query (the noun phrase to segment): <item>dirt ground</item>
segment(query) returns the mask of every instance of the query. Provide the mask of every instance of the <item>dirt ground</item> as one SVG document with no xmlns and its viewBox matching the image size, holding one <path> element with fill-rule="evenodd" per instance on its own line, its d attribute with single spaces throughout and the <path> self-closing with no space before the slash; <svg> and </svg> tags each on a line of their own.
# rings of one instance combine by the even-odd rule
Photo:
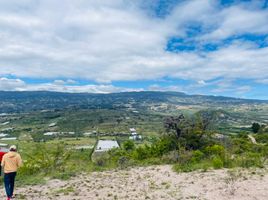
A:
<svg viewBox="0 0 268 200">
<path fill-rule="evenodd" d="M 16 188 L 16 199 L 22 199 L 45 200 L 49 199 L 66 200 L 78 200 L 82 199 L 93 200 L 142 200 L 149 199 L 156 200 L 160 199 L 167 200 L 192 199 L 209 200 L 268 200 L 268 173 L 265 169 L 249 170 L 236 169 L 234 170 L 213 170 L 206 172 L 176 173 L 172 171 L 172 167 L 168 165 L 163 166 L 153 166 L 149 167 L 135 168 L 128 170 L 124 170 L 101 172 L 96 172 L 89 174 L 83 174 L 67 181 L 55 180 L 50 180 L 44 185 L 28 186 L 24 188 Z M 0 191 L 0 199 L 5 199 L 3 187 Z"/>
</svg>

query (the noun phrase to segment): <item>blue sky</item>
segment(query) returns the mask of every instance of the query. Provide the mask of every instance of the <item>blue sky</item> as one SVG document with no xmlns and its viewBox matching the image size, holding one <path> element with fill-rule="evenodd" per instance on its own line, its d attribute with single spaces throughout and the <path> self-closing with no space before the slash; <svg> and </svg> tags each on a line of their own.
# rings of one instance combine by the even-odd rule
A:
<svg viewBox="0 0 268 200">
<path fill-rule="evenodd" d="M 219 95 L 243 98 L 268 99 L 268 0 L 262 0 L 135 0 L 105 0 L 101 1 L 89 0 L 1 0 L 0 8 L 0 90 L 15 91 L 37 91 L 42 90 L 66 92 L 90 92 L 101 93 L 150 90 L 184 92 L 190 94 Z"/>
</svg>

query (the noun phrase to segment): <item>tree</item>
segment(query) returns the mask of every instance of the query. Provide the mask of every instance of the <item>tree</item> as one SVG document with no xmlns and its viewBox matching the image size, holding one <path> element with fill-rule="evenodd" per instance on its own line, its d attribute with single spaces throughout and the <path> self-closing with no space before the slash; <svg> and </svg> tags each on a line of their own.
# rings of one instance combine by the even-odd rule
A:
<svg viewBox="0 0 268 200">
<path fill-rule="evenodd" d="M 253 133 L 258 133 L 261 127 L 259 123 L 253 122 L 255 123 L 253 123 L 251 128 L 252 128 Z"/>
<path fill-rule="evenodd" d="M 181 116 L 176 117 L 170 116 L 172 117 L 167 117 L 164 122 L 164 126 L 167 132 L 169 132 L 173 130 L 175 131 L 177 139 L 178 138 L 180 138 L 182 134 L 183 129 L 182 126 L 181 126 L 185 118 L 183 114 L 179 115 Z"/>
<path fill-rule="evenodd" d="M 177 138 L 175 139 L 179 144 L 179 145 L 184 147 L 185 149 L 190 150 L 188 149 L 194 150 L 199 149 L 211 142 L 210 137 L 203 137 L 204 135 L 209 136 L 208 132 L 209 134 L 208 128 L 211 122 L 210 120 L 214 118 L 209 115 L 202 115 L 198 114 L 190 119 L 184 119 L 186 118 L 182 115 L 178 116 L 180 117 L 169 117 L 165 119 L 164 124 L 165 128 L 168 133 L 172 131 L 173 131 L 174 135 Z"/>
<path fill-rule="evenodd" d="M 122 118 L 118 118 L 116 120 L 118 126 L 123 120 Z"/>
<path fill-rule="evenodd" d="M 195 124 L 203 131 L 206 131 L 212 128 L 212 123 L 213 125 L 217 117 L 219 111 L 215 110 L 202 110 L 198 112 L 197 112 L 195 116 L 196 120 Z"/>
</svg>

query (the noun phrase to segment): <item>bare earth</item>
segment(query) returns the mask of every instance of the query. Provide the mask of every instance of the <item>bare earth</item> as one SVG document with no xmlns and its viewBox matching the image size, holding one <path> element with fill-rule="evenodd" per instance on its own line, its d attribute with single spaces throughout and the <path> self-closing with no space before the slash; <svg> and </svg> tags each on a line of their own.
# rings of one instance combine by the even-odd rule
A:
<svg viewBox="0 0 268 200">
<path fill-rule="evenodd" d="M 216 170 L 205 172 L 178 173 L 173 172 L 171 166 L 166 165 L 164 166 L 158 166 L 135 168 L 128 170 L 124 170 L 101 172 L 95 172 L 91 174 L 86 174 L 78 176 L 67 181 L 53 180 L 49 180 L 46 185 L 29 186 L 22 188 L 16 188 L 16 199 L 25 199 L 44 200 L 48 199 L 67 200 L 93 199 L 100 200 L 118 199 L 121 200 L 136 200 L 151 199 L 156 200 L 160 199 L 167 200 L 192 199 L 213 200 L 268 200 L 268 174 L 265 169 L 251 170 L 244 170 L 240 169 L 232 170 Z M 0 199 L 5 199 L 3 189 L 1 189 Z"/>
</svg>

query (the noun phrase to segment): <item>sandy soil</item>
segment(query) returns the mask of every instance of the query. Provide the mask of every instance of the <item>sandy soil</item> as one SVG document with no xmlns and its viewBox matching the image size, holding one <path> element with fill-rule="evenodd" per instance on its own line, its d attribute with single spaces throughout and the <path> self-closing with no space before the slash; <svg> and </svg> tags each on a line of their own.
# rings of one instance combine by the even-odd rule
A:
<svg viewBox="0 0 268 200">
<path fill-rule="evenodd" d="M 16 199 L 26 199 L 43 200 L 47 199 L 68 200 L 78 200 L 82 199 L 99 200 L 136 200 L 151 199 L 156 200 L 161 199 L 170 200 L 189 199 L 212 200 L 268 200 L 268 174 L 266 170 L 243 170 L 239 169 L 233 170 L 217 170 L 206 172 L 200 172 L 182 173 L 178 174 L 172 171 L 171 166 L 166 165 L 164 166 L 156 166 L 130 169 L 130 170 L 99 172 L 95 172 L 91 174 L 85 174 L 75 177 L 68 181 L 50 180 L 44 185 L 40 185 L 22 188 L 16 188 Z M 0 199 L 4 199 L 4 190 L 1 189 Z"/>
</svg>

